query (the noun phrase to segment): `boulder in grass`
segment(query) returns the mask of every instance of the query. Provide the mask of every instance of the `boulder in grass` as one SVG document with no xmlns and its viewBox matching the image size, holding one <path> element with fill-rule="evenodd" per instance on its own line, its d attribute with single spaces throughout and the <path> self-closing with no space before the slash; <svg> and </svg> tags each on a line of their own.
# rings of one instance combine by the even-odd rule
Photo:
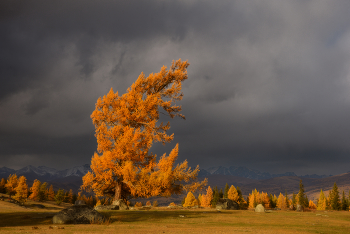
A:
<svg viewBox="0 0 350 234">
<path fill-rule="evenodd" d="M 113 201 L 112 205 L 120 207 L 119 208 L 119 210 L 129 210 L 129 208 L 125 202 L 123 201 L 125 200 L 120 199 L 118 200 Z"/>
<path fill-rule="evenodd" d="M 97 223 L 101 223 L 105 221 L 106 220 L 105 216 L 104 216 L 89 206 L 85 205 L 75 205 L 65 209 L 64 209 L 59 212 L 55 215 L 53 217 L 53 223 L 56 224 L 84 224 Z"/>
<path fill-rule="evenodd" d="M 303 206 L 298 204 L 296 210 L 296 211 L 301 212 L 305 211 L 304 210 L 304 207 Z"/>
<path fill-rule="evenodd" d="M 231 200 L 232 199 L 224 198 L 220 198 L 217 203 L 216 208 L 218 210 L 238 210 L 239 208 L 238 202 L 237 204 L 236 202 Z"/>
<path fill-rule="evenodd" d="M 265 213 L 265 209 L 263 205 L 262 204 L 258 204 L 255 209 L 255 212 Z"/>
</svg>

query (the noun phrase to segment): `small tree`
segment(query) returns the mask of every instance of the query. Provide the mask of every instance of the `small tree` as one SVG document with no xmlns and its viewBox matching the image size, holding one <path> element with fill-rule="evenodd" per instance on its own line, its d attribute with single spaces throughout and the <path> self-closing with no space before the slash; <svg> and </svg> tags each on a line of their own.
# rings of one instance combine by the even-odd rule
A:
<svg viewBox="0 0 350 234">
<path fill-rule="evenodd" d="M 6 179 L 4 178 L 2 178 L 0 182 L 0 193 L 6 193 L 6 187 L 5 189 L 6 185 Z"/>
<path fill-rule="evenodd" d="M 202 194 L 199 194 L 198 197 L 197 201 L 198 199 L 198 206 L 202 206 Z"/>
<path fill-rule="evenodd" d="M 214 190 L 212 202 L 211 200 L 211 206 L 214 207 L 215 207 L 220 198 L 219 192 L 217 186 L 216 186 Z"/>
<path fill-rule="evenodd" d="M 288 195 L 287 190 L 285 190 L 285 195 L 286 203 L 286 207 L 289 208 L 290 206 Z"/>
<path fill-rule="evenodd" d="M 47 196 L 47 199 L 50 201 L 54 201 L 55 199 L 55 194 L 53 189 L 53 185 L 50 185 Z"/>
<path fill-rule="evenodd" d="M 149 201 L 147 201 L 146 204 L 146 206 L 151 206 L 151 202 Z"/>
<path fill-rule="evenodd" d="M 11 195 L 15 195 L 16 191 L 16 188 L 18 183 L 18 179 L 16 174 L 12 174 L 14 175 L 9 175 L 7 182 L 5 186 L 7 194 L 10 196 L 11 199 Z"/>
<path fill-rule="evenodd" d="M 312 200 L 309 200 L 309 207 L 308 205 L 309 209 L 317 209 L 317 207 Z"/>
<path fill-rule="evenodd" d="M 39 199 L 40 201 L 44 201 L 48 200 L 47 195 L 46 197 L 46 192 L 48 183 L 46 182 L 45 182 L 40 185 L 39 194 Z"/>
<path fill-rule="evenodd" d="M 224 190 L 224 198 L 228 198 L 228 194 L 229 190 L 230 189 L 228 184 L 226 183 Z"/>
<path fill-rule="evenodd" d="M 228 198 L 233 201 L 238 203 L 239 205 L 239 195 L 236 189 L 232 184 L 228 192 Z"/>
<path fill-rule="evenodd" d="M 135 205 L 135 207 L 142 207 L 142 203 L 140 202 L 136 202 Z"/>
<path fill-rule="evenodd" d="M 158 203 L 156 199 L 153 203 L 153 207 L 158 207 Z"/>
<path fill-rule="evenodd" d="M 249 204 L 248 208 L 255 208 L 257 204 L 256 203 L 256 192 L 255 194 L 253 190 L 252 193 L 248 195 Z"/>
<path fill-rule="evenodd" d="M 74 195 L 73 191 L 71 188 L 68 194 L 68 203 L 73 204 L 75 203 L 73 203 Z"/>
<path fill-rule="evenodd" d="M 212 198 L 213 200 L 213 192 L 210 186 L 208 186 L 206 195 L 202 195 L 202 206 L 205 207 L 209 207 L 211 204 Z"/>
<path fill-rule="evenodd" d="M 293 191 L 292 199 L 292 203 L 293 207 L 294 210 L 296 207 L 297 203 L 296 199 L 297 201 L 296 196 L 296 195 Z"/>
<path fill-rule="evenodd" d="M 341 209 L 344 210 L 348 210 L 349 204 L 347 199 L 346 198 L 344 190 L 343 190 L 342 194 Z"/>
<path fill-rule="evenodd" d="M 317 210 L 325 210 L 326 208 L 326 198 L 322 190 L 323 189 L 321 189 L 319 197 L 317 204 Z"/>
<path fill-rule="evenodd" d="M 285 209 L 287 208 L 286 204 L 286 200 L 282 193 L 280 193 L 280 194 L 277 201 L 277 207 L 281 209 Z"/>
<path fill-rule="evenodd" d="M 304 207 L 307 207 L 308 205 L 309 204 L 305 204 L 305 199 L 304 186 L 301 179 L 300 180 L 299 188 L 298 199 L 298 204 Z"/>
<path fill-rule="evenodd" d="M 36 201 L 39 201 L 40 199 L 40 190 L 41 182 L 39 180 L 35 179 L 31 188 L 30 189 L 31 195 L 30 193 L 29 199 Z"/>
<path fill-rule="evenodd" d="M 273 208 L 275 208 L 277 203 L 277 199 L 278 198 L 274 197 L 274 196 L 275 195 L 269 194 L 270 207 Z M 274 199 L 275 198 L 276 198 L 276 200 Z"/>
<path fill-rule="evenodd" d="M 185 202 L 183 206 L 186 207 L 191 207 L 197 205 L 198 205 L 198 203 L 194 195 L 190 192 L 189 192 L 186 197 Z"/>
<path fill-rule="evenodd" d="M 335 181 L 332 192 L 329 194 L 331 194 L 330 199 L 330 203 L 331 209 L 336 210 L 340 210 L 340 204 L 339 191 L 336 183 Z"/>
<path fill-rule="evenodd" d="M 59 205 L 63 202 L 64 198 L 64 191 L 63 189 L 59 189 L 56 195 L 55 196 L 55 201 L 57 205 Z"/>
<path fill-rule="evenodd" d="M 18 186 L 16 188 L 16 194 L 13 198 L 22 203 L 25 203 L 27 199 L 28 193 L 28 186 L 26 182 L 27 181 L 26 177 L 22 176 L 21 176 L 18 181 Z"/>
<path fill-rule="evenodd" d="M 261 198 L 262 202 L 261 203 L 263 204 L 264 208 L 271 208 L 270 200 L 267 193 L 262 192 L 261 194 Z"/>
</svg>

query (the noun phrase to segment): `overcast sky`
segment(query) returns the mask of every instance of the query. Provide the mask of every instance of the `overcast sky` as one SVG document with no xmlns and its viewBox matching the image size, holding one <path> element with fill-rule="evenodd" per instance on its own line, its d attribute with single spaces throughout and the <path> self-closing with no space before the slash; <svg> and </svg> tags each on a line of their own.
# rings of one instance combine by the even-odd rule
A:
<svg viewBox="0 0 350 234">
<path fill-rule="evenodd" d="M 314 173 L 321 174 L 338 174 L 350 171 L 350 1 L 308 0 L 283 1 L 279 0 L 175 1 L 156 0 L 150 1 L 88 1 L 31 1 L 1 0 L 0 5 L 0 79 L 0 165 L 16 169 L 29 165 L 38 166 L 42 165 L 62 169 L 89 163 L 96 148 L 93 125 L 90 117 L 98 97 L 105 95 L 112 87 L 122 95 L 142 71 L 146 74 L 158 72 L 163 65 L 170 66 L 172 61 L 180 58 L 189 62 L 188 79 L 183 84 L 184 97 L 181 103 L 186 120 L 172 119 L 170 132 L 175 134 L 174 141 L 167 146 L 155 145 L 152 150 L 158 154 L 169 153 L 174 144 L 179 143 L 179 162 L 187 159 L 192 166 L 199 164 L 203 169 L 213 166 L 242 166 L 272 173 L 294 172 L 299 175 Z"/>
</svg>

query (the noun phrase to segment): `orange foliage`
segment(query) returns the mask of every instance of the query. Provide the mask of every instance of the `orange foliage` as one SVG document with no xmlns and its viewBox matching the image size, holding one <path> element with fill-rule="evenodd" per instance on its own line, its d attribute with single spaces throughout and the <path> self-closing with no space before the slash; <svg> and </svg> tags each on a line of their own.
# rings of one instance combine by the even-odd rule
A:
<svg viewBox="0 0 350 234">
<path fill-rule="evenodd" d="M 149 201 L 147 201 L 146 204 L 146 206 L 151 206 L 151 202 Z"/>
<path fill-rule="evenodd" d="M 265 208 L 270 208 L 270 201 L 267 193 L 262 192 L 261 195 L 261 202 Z"/>
<path fill-rule="evenodd" d="M 278 198 L 277 203 L 277 205 L 276 206 L 281 209 L 285 209 L 287 208 L 286 201 L 286 200 L 283 194 L 281 192 Z"/>
<path fill-rule="evenodd" d="M 135 207 L 142 207 L 142 203 L 140 202 L 136 202 L 135 205 Z"/>
<path fill-rule="evenodd" d="M 194 195 L 190 192 L 189 192 L 186 197 L 185 200 L 185 202 L 183 206 L 186 207 L 190 207 L 198 205 L 198 202 Z"/>
<path fill-rule="evenodd" d="M 5 188 L 6 182 L 7 182 L 5 178 L 2 178 L 0 182 L 0 193 L 5 193 L 6 189 Z"/>
<path fill-rule="evenodd" d="M 55 194 L 53 189 L 53 185 L 50 185 L 50 189 L 49 187 L 47 194 L 47 199 L 50 201 L 54 201 L 55 200 L 54 196 L 55 198 Z"/>
<path fill-rule="evenodd" d="M 73 204 L 73 195 L 74 197 L 73 191 L 71 188 L 68 195 L 68 203 Z"/>
<path fill-rule="evenodd" d="M 7 182 L 5 185 L 6 189 L 6 191 L 10 196 L 10 197 L 16 193 L 16 188 L 18 183 L 18 179 L 16 174 L 12 174 L 14 175 L 9 175 Z"/>
<path fill-rule="evenodd" d="M 18 186 L 16 188 L 16 196 L 15 194 L 14 199 L 18 200 L 20 202 L 26 202 L 28 194 L 28 186 L 26 182 L 27 181 L 26 177 L 22 176 L 21 176 L 18 181 Z"/>
<path fill-rule="evenodd" d="M 155 154 L 149 152 L 153 142 L 160 142 L 164 144 L 171 141 L 174 136 L 166 133 L 170 127 L 170 123 L 157 125 L 161 107 L 170 118 L 178 117 L 185 118 L 180 112 L 182 106 L 176 106 L 175 102 L 181 100 L 183 96 L 181 92 L 181 82 L 187 79 L 187 68 L 190 63 L 179 60 L 173 63 L 168 71 L 164 65 L 159 73 L 151 74 L 146 78 L 142 72 L 134 84 L 121 97 L 111 89 L 108 94 L 97 100 L 96 107 L 91 116 L 96 132 L 98 148 L 91 161 L 91 170 L 83 178 L 82 189 L 93 190 L 97 196 L 109 196 L 116 200 L 121 198 L 125 199 L 130 195 L 134 197 L 167 196 L 174 194 L 181 194 L 184 189 L 193 191 L 205 185 L 207 181 L 195 182 L 199 169 L 191 170 L 186 161 L 174 167 L 178 154 L 178 143 L 168 156 L 164 154 L 158 162 Z M 181 183 L 183 180 L 186 184 Z"/>
<path fill-rule="evenodd" d="M 309 209 L 317 209 L 317 207 L 312 200 L 309 200 Z"/>
<path fill-rule="evenodd" d="M 232 184 L 228 192 L 228 199 L 229 199 L 238 203 L 239 205 L 239 202 L 240 198 L 236 188 L 235 188 Z"/>
<path fill-rule="evenodd" d="M 213 198 L 213 192 L 210 186 L 209 185 L 207 189 L 207 193 L 206 195 L 202 195 L 202 197 L 201 206 L 205 207 L 209 207 L 211 206 L 211 202 Z"/>
<path fill-rule="evenodd" d="M 35 179 L 31 188 L 30 187 L 31 195 L 30 194 L 29 199 L 36 201 L 39 201 L 40 199 L 40 190 L 41 182 L 39 180 Z"/>
</svg>

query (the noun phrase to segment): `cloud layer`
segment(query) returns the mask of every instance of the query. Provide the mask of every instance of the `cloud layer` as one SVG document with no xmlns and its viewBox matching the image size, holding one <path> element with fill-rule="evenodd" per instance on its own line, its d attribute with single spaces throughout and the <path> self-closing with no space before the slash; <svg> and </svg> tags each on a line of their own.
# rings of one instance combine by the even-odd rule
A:
<svg viewBox="0 0 350 234">
<path fill-rule="evenodd" d="M 1 85 L 0 90 L 0 166 L 17 168 L 30 164 L 64 168 L 89 162 L 96 146 L 90 115 L 98 97 L 106 94 L 111 87 L 123 94 L 142 71 L 147 75 L 179 58 L 190 61 L 189 78 L 183 85 L 184 98 L 181 103 L 187 120 L 173 120 L 170 131 L 175 133 L 174 142 L 166 147 L 154 145 L 154 152 L 161 154 L 169 152 L 176 142 L 180 143 L 180 160 L 186 159 L 193 165 L 200 164 L 203 168 L 215 165 L 245 166 L 274 173 L 293 171 L 298 174 L 312 173 L 337 174 L 348 171 L 350 163 L 349 125 L 350 113 L 350 28 L 349 1 L 330 2 L 321 0 L 299 1 L 170 1 L 104 1 L 1 1 L 0 6 L 1 23 L 0 56 Z"/>
</svg>

